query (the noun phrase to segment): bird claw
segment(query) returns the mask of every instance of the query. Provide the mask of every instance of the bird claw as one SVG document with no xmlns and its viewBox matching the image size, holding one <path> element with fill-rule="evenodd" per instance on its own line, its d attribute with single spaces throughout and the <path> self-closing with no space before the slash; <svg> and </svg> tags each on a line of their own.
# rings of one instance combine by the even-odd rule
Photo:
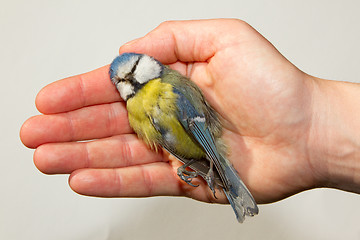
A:
<svg viewBox="0 0 360 240">
<path fill-rule="evenodd" d="M 198 176 L 198 172 L 194 171 L 190 171 L 186 170 L 186 167 L 190 166 L 195 160 L 191 160 L 177 169 L 177 174 L 180 178 L 182 180 L 191 186 L 196 187 L 200 186 L 198 185 L 194 185 L 191 181 Z"/>
<path fill-rule="evenodd" d="M 196 171 L 192 171 L 186 170 L 186 168 L 193 164 L 196 160 L 193 159 L 183 165 L 177 169 L 177 174 L 180 178 L 182 180 L 191 186 L 196 187 L 200 186 L 198 185 L 194 185 L 191 181 L 199 175 L 200 174 Z M 213 166 L 212 162 L 211 162 L 209 171 L 208 172 L 205 176 L 203 176 L 204 179 L 207 183 L 213 194 L 215 199 L 217 199 L 216 194 L 215 187 L 215 183 L 214 178 L 215 180 Z"/>
<path fill-rule="evenodd" d="M 210 189 L 213 193 L 215 199 L 217 199 L 216 194 L 215 196 L 216 191 L 215 193 L 214 173 L 213 168 L 210 168 L 210 169 L 207 174 L 206 174 L 204 178 L 208 185 Z"/>
</svg>

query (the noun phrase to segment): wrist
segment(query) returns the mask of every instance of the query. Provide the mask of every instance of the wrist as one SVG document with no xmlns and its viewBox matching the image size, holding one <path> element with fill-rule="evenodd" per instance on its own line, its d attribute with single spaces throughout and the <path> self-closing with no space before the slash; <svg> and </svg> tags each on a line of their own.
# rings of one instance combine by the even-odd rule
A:
<svg viewBox="0 0 360 240">
<path fill-rule="evenodd" d="M 360 94 L 360 84 L 342 82 L 325 80 L 309 76 L 309 81 L 312 87 L 312 120 L 309 135 L 309 160 L 316 176 L 318 180 L 319 186 L 336 188 L 349 191 L 360 193 Z"/>
</svg>

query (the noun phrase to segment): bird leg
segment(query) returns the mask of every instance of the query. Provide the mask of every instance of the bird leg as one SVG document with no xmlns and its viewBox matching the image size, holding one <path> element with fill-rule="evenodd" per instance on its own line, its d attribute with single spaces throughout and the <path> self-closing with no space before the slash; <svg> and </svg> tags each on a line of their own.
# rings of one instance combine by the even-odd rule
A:
<svg viewBox="0 0 360 240">
<path fill-rule="evenodd" d="M 214 198 L 217 199 L 216 194 L 215 196 L 215 191 L 214 174 L 213 165 L 214 165 L 213 161 L 210 160 L 210 167 L 208 172 L 205 176 L 204 178 L 212 192 L 213 192 Z"/>
<path fill-rule="evenodd" d="M 192 165 L 196 160 L 194 159 L 192 159 L 177 169 L 177 174 L 180 178 L 181 179 L 188 184 L 194 187 L 198 187 L 200 185 L 194 185 L 192 182 L 191 184 L 192 179 L 197 177 L 198 176 L 198 172 L 196 171 L 192 171 L 186 170 L 186 168 Z"/>
</svg>

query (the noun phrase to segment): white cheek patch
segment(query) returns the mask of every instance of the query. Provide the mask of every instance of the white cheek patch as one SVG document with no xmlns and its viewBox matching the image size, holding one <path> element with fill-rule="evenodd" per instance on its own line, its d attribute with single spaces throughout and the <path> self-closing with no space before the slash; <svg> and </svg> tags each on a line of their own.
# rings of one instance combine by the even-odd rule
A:
<svg viewBox="0 0 360 240">
<path fill-rule="evenodd" d="M 128 59 L 129 60 L 123 63 L 124 64 L 119 65 L 117 70 L 116 73 L 119 78 L 122 79 L 129 73 L 130 73 L 138 58 L 138 56 L 132 56 L 132 57 Z"/>
<path fill-rule="evenodd" d="M 140 60 L 138 64 L 134 73 L 134 76 L 137 81 L 141 84 L 148 82 L 150 80 L 160 77 L 161 72 L 162 68 L 157 61 L 146 55 L 144 55 Z"/>
<path fill-rule="evenodd" d="M 121 97 L 126 101 L 129 97 L 135 93 L 134 88 L 129 82 L 119 82 L 116 86 L 119 92 Z"/>
</svg>

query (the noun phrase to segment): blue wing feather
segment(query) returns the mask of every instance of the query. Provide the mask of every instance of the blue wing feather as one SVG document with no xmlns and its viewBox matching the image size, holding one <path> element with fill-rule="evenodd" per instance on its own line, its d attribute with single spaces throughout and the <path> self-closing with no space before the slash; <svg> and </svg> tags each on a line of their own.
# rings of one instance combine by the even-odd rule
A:
<svg viewBox="0 0 360 240">
<path fill-rule="evenodd" d="M 251 194 L 239 177 L 236 171 L 229 161 L 218 153 L 216 146 L 215 140 L 208 127 L 204 113 L 198 111 L 195 107 L 183 93 L 174 89 L 174 91 L 178 96 L 177 104 L 178 112 L 178 118 L 181 123 L 187 132 L 191 134 L 194 138 L 202 147 L 206 153 L 209 159 L 208 160 L 213 162 L 222 181 L 223 185 L 224 191 L 232 207 L 239 222 L 243 222 L 245 218 L 245 215 L 252 216 L 258 213 L 258 208 Z"/>
<path fill-rule="evenodd" d="M 228 183 L 224 174 L 220 161 L 221 157 L 216 149 L 215 141 L 207 125 L 206 119 L 204 114 L 198 111 L 194 106 L 181 92 L 174 89 L 174 91 L 178 96 L 177 104 L 178 112 L 178 118 L 181 123 L 187 132 L 189 132 L 201 146 L 207 154 L 210 159 L 209 160 L 213 162 L 225 186 L 223 187 L 228 187 Z"/>
</svg>

